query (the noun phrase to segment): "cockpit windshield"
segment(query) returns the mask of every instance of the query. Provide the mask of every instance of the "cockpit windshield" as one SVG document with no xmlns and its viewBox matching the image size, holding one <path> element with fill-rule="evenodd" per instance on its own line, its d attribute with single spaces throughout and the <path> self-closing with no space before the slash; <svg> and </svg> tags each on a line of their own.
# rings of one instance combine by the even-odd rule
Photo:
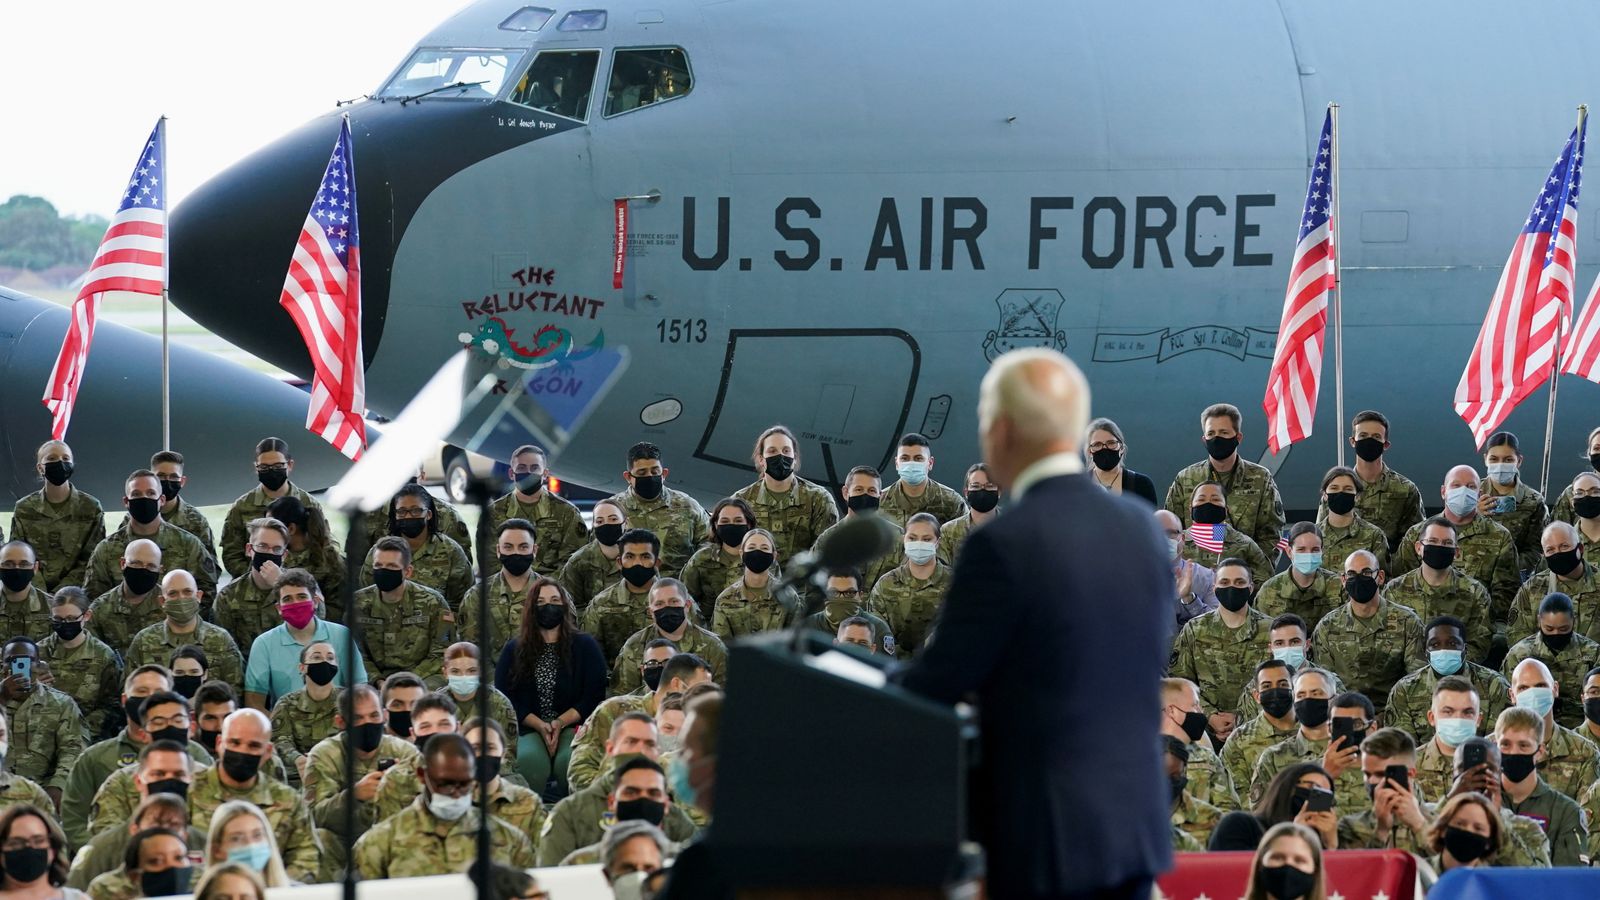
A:
<svg viewBox="0 0 1600 900">
<path fill-rule="evenodd" d="M 418 48 L 407 62 L 376 96 L 380 99 L 401 99 L 427 93 L 432 97 L 450 99 L 459 98 L 483 100 L 491 99 L 497 95 L 512 65 L 523 55 L 523 51 L 510 49 L 476 49 Z"/>
</svg>

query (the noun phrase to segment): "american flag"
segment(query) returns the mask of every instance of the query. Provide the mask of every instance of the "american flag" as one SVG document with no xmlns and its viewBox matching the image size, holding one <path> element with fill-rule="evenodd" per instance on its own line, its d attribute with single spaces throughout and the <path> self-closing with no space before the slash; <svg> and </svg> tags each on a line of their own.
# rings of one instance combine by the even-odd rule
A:
<svg viewBox="0 0 1600 900">
<path fill-rule="evenodd" d="M 1586 124 L 1574 129 L 1538 195 L 1504 269 L 1470 359 L 1457 386 L 1454 407 L 1472 431 L 1478 446 L 1502 423 L 1516 405 L 1534 391 L 1551 375 L 1559 342 L 1568 330 L 1574 280 L 1577 207 Z"/>
<path fill-rule="evenodd" d="M 1194 523 L 1188 530 L 1190 540 L 1196 545 L 1207 551 L 1220 554 L 1223 550 L 1227 526 L 1223 524 L 1206 524 Z"/>
<path fill-rule="evenodd" d="M 166 229 L 164 119 L 155 125 L 124 191 L 119 207 L 105 234 L 71 308 L 71 319 L 42 400 L 53 416 L 52 435 L 55 440 L 65 439 L 93 338 L 102 294 L 111 290 L 163 296 L 166 278 Z"/>
<path fill-rule="evenodd" d="M 1594 382 L 1600 382 L 1600 303 L 1596 302 L 1600 294 L 1600 277 L 1597 278 L 1586 299 L 1583 311 L 1570 335 L 1562 356 L 1562 372 L 1574 374 Z"/>
<path fill-rule="evenodd" d="M 1334 173 L 1330 158 L 1333 139 L 1333 110 L 1326 115 L 1310 176 L 1276 344 L 1263 405 L 1268 421 L 1269 448 L 1275 455 L 1287 446 L 1310 435 L 1318 395 L 1329 294 L 1334 290 L 1336 279 L 1336 248 L 1334 242 Z"/>
<path fill-rule="evenodd" d="M 307 425 L 350 459 L 359 459 L 365 444 L 364 362 L 361 338 L 360 276 L 356 193 L 350 129 L 346 118 L 310 210 L 302 226 L 279 301 L 293 319 L 307 345 L 314 371 Z"/>
</svg>

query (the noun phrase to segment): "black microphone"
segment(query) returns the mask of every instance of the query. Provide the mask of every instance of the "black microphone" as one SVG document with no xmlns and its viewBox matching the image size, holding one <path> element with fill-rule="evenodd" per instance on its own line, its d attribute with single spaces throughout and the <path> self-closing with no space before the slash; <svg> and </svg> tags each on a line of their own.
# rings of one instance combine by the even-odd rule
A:
<svg viewBox="0 0 1600 900">
<path fill-rule="evenodd" d="M 796 554 L 778 590 L 796 590 L 794 627 L 797 649 L 801 644 L 806 619 L 813 611 L 807 599 L 807 588 L 824 589 L 828 576 L 839 571 L 860 570 L 870 563 L 894 551 L 899 543 L 899 532 L 891 522 L 876 513 L 861 513 L 848 518 L 823 535 L 814 550 Z M 871 585 L 862 585 L 863 590 L 870 590 Z"/>
</svg>

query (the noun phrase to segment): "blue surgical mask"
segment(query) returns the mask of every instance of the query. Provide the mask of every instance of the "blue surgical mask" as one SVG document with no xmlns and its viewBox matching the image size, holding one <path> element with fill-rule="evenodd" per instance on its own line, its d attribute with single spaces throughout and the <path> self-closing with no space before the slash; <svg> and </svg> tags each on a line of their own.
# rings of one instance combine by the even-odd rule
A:
<svg viewBox="0 0 1600 900">
<path fill-rule="evenodd" d="M 1453 748 L 1459 745 L 1476 734 L 1477 726 L 1472 720 L 1459 718 L 1445 718 L 1437 720 L 1436 731 L 1440 740 L 1446 745 Z"/>
<path fill-rule="evenodd" d="M 928 476 L 928 464 L 924 462 L 899 462 L 896 468 L 898 477 L 913 486 L 920 485 L 926 481 Z"/>
<path fill-rule="evenodd" d="M 1305 660 L 1305 650 L 1303 646 L 1293 646 L 1281 648 L 1273 648 L 1272 653 L 1274 659 L 1284 663 L 1298 670 L 1303 664 Z"/>
<path fill-rule="evenodd" d="M 1479 493 L 1475 487 L 1467 486 L 1460 486 L 1448 490 L 1445 498 L 1446 506 L 1450 512 L 1458 517 L 1465 517 L 1472 514 L 1476 510 L 1479 499 Z"/>
<path fill-rule="evenodd" d="M 1512 484 L 1516 480 L 1518 472 L 1518 464 L 1514 462 L 1491 463 L 1485 464 L 1489 477 L 1502 486 Z"/>
<path fill-rule="evenodd" d="M 1523 690 L 1516 695 L 1516 706 L 1529 710 L 1541 717 L 1548 715 L 1553 707 L 1554 699 L 1554 693 L 1552 689 L 1543 687 L 1531 687 Z"/>
<path fill-rule="evenodd" d="M 264 871 L 271 858 L 271 849 L 266 842 L 259 842 L 232 848 L 227 851 L 227 858 L 229 862 L 237 862 L 242 863 L 258 873 Z"/>
<path fill-rule="evenodd" d="M 905 553 L 908 559 L 917 564 L 924 564 L 930 561 L 935 557 L 938 547 L 937 541 L 906 541 L 905 546 Z"/>
<path fill-rule="evenodd" d="M 1447 676 L 1452 675 L 1461 670 L 1463 663 L 1464 652 L 1459 650 L 1434 650 L 1429 652 L 1429 660 L 1432 668 L 1439 676 Z"/>
<path fill-rule="evenodd" d="M 1174 561 L 1180 558 L 1184 544 L 1182 538 L 1171 538 L 1167 538 L 1169 553 L 1169 558 Z"/>
<path fill-rule="evenodd" d="M 1308 575 L 1314 573 L 1322 566 L 1323 556 L 1319 550 L 1315 552 L 1297 552 L 1293 554 L 1293 565 L 1296 571 L 1301 574 Z"/>
<path fill-rule="evenodd" d="M 448 685 L 450 692 L 461 697 L 470 696 L 476 692 L 480 684 L 480 675 L 453 675 L 447 677 Z"/>
<path fill-rule="evenodd" d="M 689 766 L 679 757 L 674 759 L 669 767 L 669 782 L 674 804 L 682 807 L 695 805 L 696 795 L 689 777 Z"/>
</svg>

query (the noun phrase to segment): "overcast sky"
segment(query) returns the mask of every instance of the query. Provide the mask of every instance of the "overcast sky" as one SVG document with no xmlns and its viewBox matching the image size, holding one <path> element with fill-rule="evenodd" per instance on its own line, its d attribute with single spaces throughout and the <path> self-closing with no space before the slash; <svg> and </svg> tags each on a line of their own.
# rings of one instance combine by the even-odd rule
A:
<svg viewBox="0 0 1600 900">
<path fill-rule="evenodd" d="M 468 2 L 462 0 L 285 0 L 257 3 L 176 0 L 136 3 L 103 0 L 0 0 L 0 30 L 6 49 L 0 56 L 0 83 L 5 83 L 6 139 L 0 157 L 0 201 L 19 193 L 44 196 L 65 213 L 110 216 L 148 134 L 159 115 L 168 115 L 169 202 L 175 203 L 215 173 L 335 103 L 374 90 L 422 35 Z"/>
</svg>

